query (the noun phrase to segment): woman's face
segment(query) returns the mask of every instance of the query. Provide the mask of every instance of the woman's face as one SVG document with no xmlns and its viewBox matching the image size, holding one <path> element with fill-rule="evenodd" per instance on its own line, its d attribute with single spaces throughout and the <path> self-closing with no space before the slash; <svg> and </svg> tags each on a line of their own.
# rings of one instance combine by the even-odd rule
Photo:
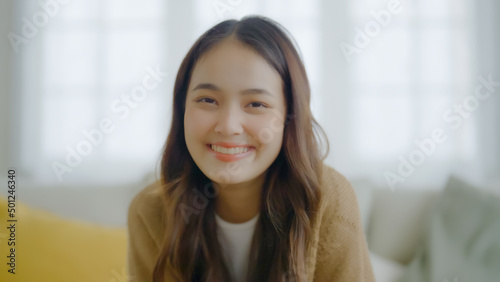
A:
<svg viewBox="0 0 500 282">
<path fill-rule="evenodd" d="M 204 54 L 194 66 L 187 94 L 184 120 L 185 138 L 187 147 L 194 161 L 203 173 L 217 184 L 235 184 L 263 179 L 265 172 L 279 154 L 282 144 L 286 106 L 281 77 L 263 58 L 254 51 L 234 39 L 227 39 Z M 213 144 L 219 144 L 214 149 Z"/>
</svg>

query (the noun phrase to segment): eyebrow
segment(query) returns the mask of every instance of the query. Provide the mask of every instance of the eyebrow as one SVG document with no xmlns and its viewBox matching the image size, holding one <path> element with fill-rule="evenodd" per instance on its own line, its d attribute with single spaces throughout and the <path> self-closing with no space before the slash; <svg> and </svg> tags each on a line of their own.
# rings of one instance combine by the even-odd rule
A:
<svg viewBox="0 0 500 282">
<path fill-rule="evenodd" d="M 240 91 L 241 94 L 263 94 L 271 96 L 273 96 L 270 92 L 265 89 L 259 88 L 250 88 L 252 89 L 248 89 Z M 218 91 L 222 90 L 215 85 L 210 83 L 200 83 L 191 91 L 193 91 L 201 89 L 204 89 L 216 91 Z"/>
</svg>

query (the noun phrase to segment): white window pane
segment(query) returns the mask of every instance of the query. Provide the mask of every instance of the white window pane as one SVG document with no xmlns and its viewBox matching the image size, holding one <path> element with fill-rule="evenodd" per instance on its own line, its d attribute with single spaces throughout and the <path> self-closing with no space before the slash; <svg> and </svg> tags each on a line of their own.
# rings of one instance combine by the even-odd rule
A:
<svg viewBox="0 0 500 282">
<path fill-rule="evenodd" d="M 205 19 L 201 22 L 208 23 L 206 22 L 215 23 L 227 19 L 238 19 L 246 15 L 251 14 L 260 14 L 261 12 L 260 8 L 259 1 L 233 1 L 217 0 L 213 1 L 197 0 L 194 5 L 196 17 L 198 19 Z"/>
<path fill-rule="evenodd" d="M 73 20 L 93 20 L 101 15 L 101 9 L 105 1 L 99 0 L 72 0 L 67 4 L 59 5 L 59 11 L 55 18 L 57 21 L 62 20 L 62 21 Z M 59 2 L 57 1 L 42 1 L 45 2 Z M 63 23 L 58 22 L 59 25 Z"/>
<path fill-rule="evenodd" d="M 460 19 L 464 19 L 469 18 L 469 12 L 473 9 L 472 5 L 468 5 L 472 2 L 468 0 L 455 0 L 450 2 L 450 12 L 453 17 Z"/>
<path fill-rule="evenodd" d="M 320 46 L 319 41 L 319 31 L 311 25 L 304 27 L 291 28 L 290 31 L 297 42 L 303 57 L 303 62 L 305 66 L 311 89 L 311 107 L 315 117 L 321 116 L 321 109 L 322 109 L 320 96 L 321 92 L 319 88 L 321 76 L 319 50 Z"/>
<path fill-rule="evenodd" d="M 82 95 L 73 95 L 70 100 L 63 95 L 59 95 L 59 97 L 51 98 L 47 98 L 43 100 L 42 109 L 42 127 L 41 132 L 44 132 L 41 136 L 43 149 L 42 154 L 47 157 L 63 157 L 66 153 L 66 147 L 70 145 L 74 150 L 78 143 L 86 139 L 82 131 L 92 129 L 95 125 L 97 114 L 95 102 L 91 99 Z M 78 92 L 77 88 L 70 91 Z"/>
<path fill-rule="evenodd" d="M 443 133 L 441 138 L 446 138 L 443 142 L 439 143 L 437 142 L 433 143 L 435 147 L 432 149 L 428 147 L 432 151 L 432 155 L 429 155 L 429 161 L 443 161 L 448 160 L 455 155 L 454 142 L 456 141 L 452 139 L 453 130 L 448 122 L 442 117 L 446 112 L 453 109 L 453 102 L 451 88 L 447 87 L 448 88 L 423 88 L 423 92 L 425 92 L 418 96 L 422 99 L 419 100 L 419 119 L 420 123 L 419 127 L 420 129 L 414 142 L 413 149 L 420 149 L 418 143 L 422 144 L 427 142 L 423 140 L 433 140 L 433 132 L 438 131 Z"/>
<path fill-rule="evenodd" d="M 414 105 L 414 107 L 419 109 L 419 123 L 420 121 L 418 136 L 424 136 L 429 135 L 435 128 L 445 128 L 449 127 L 442 117 L 444 113 L 452 107 L 452 91 L 451 87 L 444 87 L 440 88 L 423 88 L 421 93 L 417 95 L 419 98 L 418 104 Z"/>
<path fill-rule="evenodd" d="M 164 124 L 162 120 L 163 115 L 162 112 L 165 111 L 164 101 L 161 96 L 152 95 L 140 103 L 136 103 L 136 108 L 129 108 L 128 115 L 123 114 L 110 116 L 116 126 L 114 131 L 107 135 L 106 150 L 107 158 L 124 160 L 145 159 L 149 159 L 158 157 L 158 153 L 164 141 Z M 124 92 L 124 88 L 118 88 L 112 92 Z"/>
<path fill-rule="evenodd" d="M 414 110 L 412 106 L 408 95 L 390 96 L 379 96 L 375 95 L 360 95 L 355 97 L 352 102 L 352 114 L 353 126 L 352 130 L 355 150 L 357 155 L 362 158 L 384 160 L 407 150 L 413 134 L 412 125 Z"/>
<path fill-rule="evenodd" d="M 466 30 L 460 29 L 455 29 L 451 31 L 452 36 L 452 49 L 453 59 L 452 63 L 453 81 L 459 83 L 466 85 L 470 85 L 475 76 L 472 72 L 473 57 L 473 51 L 471 50 L 471 46 L 472 42 L 470 34 Z"/>
<path fill-rule="evenodd" d="M 478 151 L 479 147 L 479 143 L 477 139 L 478 135 L 477 133 L 478 131 L 477 126 L 478 128 L 478 119 L 477 115 L 472 115 L 469 121 L 465 122 L 462 129 L 456 132 L 456 142 L 458 145 L 458 152 L 461 157 L 466 160 L 473 160 L 478 157 L 479 152 Z"/>
<path fill-rule="evenodd" d="M 423 17 L 444 18 L 449 17 L 450 13 L 451 4 L 452 0 L 441 0 L 437 1 L 433 0 L 419 0 L 417 5 L 421 16 Z"/>
<path fill-rule="evenodd" d="M 352 0 L 348 2 L 349 4 L 349 9 L 350 13 L 353 18 L 365 18 L 369 15 L 370 11 L 378 11 L 385 7 L 384 6 L 382 2 L 383 1 L 363 0 Z"/>
<path fill-rule="evenodd" d="M 304 63 L 309 80 L 313 83 L 317 83 L 320 77 L 319 68 L 320 68 L 319 55 L 320 50 L 319 39 L 319 31 L 313 26 L 309 26 L 305 28 L 295 28 L 290 31 L 297 42 L 299 48 L 302 54 Z"/>
<path fill-rule="evenodd" d="M 119 121 L 128 119 L 130 117 L 145 104 L 150 103 L 155 103 L 163 109 L 159 112 L 161 115 L 160 119 L 164 117 L 165 112 L 170 111 L 171 106 L 166 105 L 171 103 L 165 100 L 173 98 L 171 94 L 173 86 L 172 80 L 174 79 L 172 75 L 159 82 L 151 80 L 150 83 L 156 83 L 156 85 L 152 85 L 150 90 L 143 88 L 142 79 L 137 79 L 137 84 L 130 83 L 125 85 L 118 86 L 114 85 L 107 85 L 104 89 L 105 94 L 100 97 L 100 102 L 103 106 L 104 114 L 105 115 L 113 120 Z"/>
<path fill-rule="evenodd" d="M 451 55 L 452 46 L 450 44 L 450 31 L 443 28 L 436 29 L 426 30 L 422 31 L 421 38 L 419 42 L 420 48 L 420 57 L 418 61 L 419 62 L 420 76 L 422 78 L 422 82 L 426 84 L 433 83 L 451 83 L 451 68 L 452 64 Z"/>
<path fill-rule="evenodd" d="M 469 159 L 476 157 L 478 153 L 478 143 L 476 139 L 478 127 L 485 125 L 478 122 L 482 121 L 480 117 L 482 112 L 490 101 L 488 99 L 484 100 L 477 99 L 474 94 L 475 88 L 476 85 L 469 85 L 469 87 L 458 87 L 454 88 L 454 98 L 450 107 L 452 113 L 447 116 L 454 121 L 448 123 L 449 127 L 452 127 L 450 135 L 452 136 L 453 140 L 457 147 L 457 152 L 462 158 Z"/>
<path fill-rule="evenodd" d="M 105 59 L 106 77 L 106 83 L 114 85 L 120 85 L 141 80 L 146 74 L 145 68 L 149 66 L 154 68 L 161 63 L 163 56 L 169 51 L 162 44 L 162 38 L 159 32 L 144 30 L 138 30 L 136 31 L 113 31 L 106 39 L 106 55 Z M 166 66 L 160 66 L 160 70 L 165 70 Z"/>
<path fill-rule="evenodd" d="M 197 24 L 200 25 L 204 25 L 211 20 L 217 17 L 217 12 L 219 8 L 217 6 L 213 6 L 216 1 L 214 1 L 195 0 L 193 6 L 195 15 L 194 19 L 198 21 Z M 219 10 L 221 14 L 223 10 Z"/>
<path fill-rule="evenodd" d="M 139 1 L 135 0 L 107 0 L 106 3 L 106 13 L 107 17 L 111 20 L 124 19 L 157 19 L 161 17 L 165 14 L 165 5 L 166 1 L 156 0 L 143 0 Z"/>
<path fill-rule="evenodd" d="M 285 15 L 288 17 L 295 19 L 302 19 L 306 18 L 309 19 L 313 19 L 317 17 L 319 13 L 319 1 L 309 1 L 305 2 L 300 0 L 279 0 L 275 1 L 262 1 L 265 6 L 265 11 L 270 14 L 275 15 Z"/>
<path fill-rule="evenodd" d="M 382 21 L 386 22 L 387 20 L 389 26 L 393 26 L 398 24 L 401 22 L 407 22 L 412 18 L 415 13 L 414 3 L 410 1 L 388 0 L 380 0 L 376 1 L 372 0 L 353 0 L 348 2 L 349 14 L 359 28 L 364 28 L 364 26 L 367 22 L 372 20 L 380 22 Z"/>
<path fill-rule="evenodd" d="M 47 85 L 85 85 L 98 83 L 98 62 L 94 59 L 98 57 L 99 49 L 98 36 L 95 32 L 87 31 L 69 31 L 67 32 L 48 32 L 44 39 L 43 59 L 42 68 L 42 80 Z"/>
<path fill-rule="evenodd" d="M 409 32 L 405 30 L 396 29 L 392 30 L 384 30 L 379 36 L 372 39 L 369 45 L 361 49 L 361 54 L 354 54 L 351 66 L 351 71 L 352 77 L 355 82 L 375 83 L 383 84 L 394 83 L 409 83 L 411 76 L 412 49 L 413 50 L 411 38 Z"/>
</svg>

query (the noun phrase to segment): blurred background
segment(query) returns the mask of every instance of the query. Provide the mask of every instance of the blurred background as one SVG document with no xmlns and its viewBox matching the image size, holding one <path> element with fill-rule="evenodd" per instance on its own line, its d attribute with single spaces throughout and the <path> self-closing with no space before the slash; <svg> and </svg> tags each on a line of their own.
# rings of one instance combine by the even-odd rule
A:
<svg viewBox="0 0 500 282">
<path fill-rule="evenodd" d="M 328 135 L 331 149 L 327 162 L 349 177 L 365 177 L 376 183 L 387 183 L 390 178 L 397 187 L 442 186 L 449 174 L 456 173 L 473 182 L 484 183 L 500 177 L 500 91 L 498 85 L 480 90 L 491 96 L 483 100 L 471 99 L 482 78 L 499 81 L 499 22 L 494 13 L 499 8 L 494 1 L 443 0 L 437 1 L 248 1 L 171 1 L 149 0 L 145 1 L 47 0 L 43 1 L 3 1 L 1 9 L 2 33 L 1 56 L 1 141 L 2 167 L 16 167 L 25 181 L 49 185 L 120 184 L 141 180 L 155 170 L 170 126 L 173 82 L 180 62 L 197 37 L 210 27 L 222 20 L 252 14 L 265 15 L 279 22 L 291 32 L 300 47 L 312 87 L 312 111 Z M 427 152 L 412 154 L 423 140 L 432 138 L 435 129 L 442 129 L 445 140 Z M 150 91 L 135 93 L 150 69 L 165 73 Z M 397 178 L 398 168 L 405 160 L 415 168 L 410 177 Z M 113 131 L 97 133 L 102 121 Z"/>
<path fill-rule="evenodd" d="M 2 187 L 7 183 L 8 169 L 15 169 L 17 178 L 17 200 L 67 216 L 121 228 L 125 228 L 127 207 L 132 197 L 154 179 L 170 125 L 173 83 L 181 61 L 195 40 L 210 27 L 225 19 L 239 19 L 246 15 L 256 14 L 270 17 L 283 25 L 295 38 L 302 54 L 312 88 L 311 106 L 314 116 L 328 135 L 330 151 L 326 162 L 349 178 L 358 192 L 363 219 L 379 222 L 390 220 L 388 214 L 381 214 L 390 198 L 395 205 L 390 214 L 399 214 L 412 205 L 423 211 L 443 188 L 451 174 L 484 190 L 500 192 L 500 37 L 500 4 L 493 0 L 391 0 L 311 1 L 257 0 L 165 0 L 68 0 L 16 1 L 0 1 L 0 160 Z M 403 225 L 365 225 L 370 250 L 403 264 L 408 263 L 415 252 L 417 238 L 408 244 L 409 236 L 401 234 L 393 238 L 387 233 L 424 218 L 419 216 L 399 221 Z M 119 264 L 106 272 L 110 280 L 121 272 Z M 372 197 L 365 193 L 374 187 L 384 191 Z M 398 199 L 394 191 L 411 193 Z M 420 198 L 420 191 L 432 191 Z M 398 239 L 401 244 L 388 249 Z M 7 196 L 7 188 L 0 192 Z"/>
</svg>

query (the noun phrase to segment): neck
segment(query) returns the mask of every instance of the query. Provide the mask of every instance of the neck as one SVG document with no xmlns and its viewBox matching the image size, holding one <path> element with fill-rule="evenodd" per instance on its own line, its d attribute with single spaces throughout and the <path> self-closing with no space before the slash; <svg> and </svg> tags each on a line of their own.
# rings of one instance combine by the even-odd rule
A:
<svg viewBox="0 0 500 282">
<path fill-rule="evenodd" d="M 265 177 L 261 176 L 252 181 L 235 184 L 225 184 L 222 186 L 215 183 L 214 184 L 218 190 L 218 194 L 215 203 L 215 209 L 217 214 L 225 221 L 233 223 L 240 223 L 245 222 L 253 218 L 260 212 L 261 202 L 261 196 L 263 188 L 264 178 Z"/>
</svg>

